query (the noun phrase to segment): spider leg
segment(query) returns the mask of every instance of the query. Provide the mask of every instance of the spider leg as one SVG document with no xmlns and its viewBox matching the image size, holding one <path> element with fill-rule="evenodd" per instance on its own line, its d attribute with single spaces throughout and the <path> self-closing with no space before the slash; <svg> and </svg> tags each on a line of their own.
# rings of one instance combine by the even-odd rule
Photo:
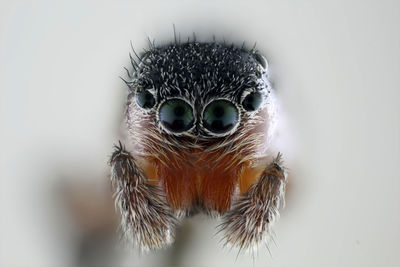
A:
<svg viewBox="0 0 400 267">
<path fill-rule="evenodd" d="M 110 159 L 111 171 L 111 179 L 115 189 L 115 200 L 121 214 L 121 225 L 124 236 L 128 240 L 132 241 L 143 250 L 155 249 L 163 247 L 173 241 L 173 233 L 175 229 L 176 219 L 172 213 L 170 208 L 164 200 L 160 189 L 147 183 L 147 179 L 145 173 L 137 164 L 135 159 L 123 146 L 119 141 L 119 145 L 115 146 L 114 151 Z"/>
<path fill-rule="evenodd" d="M 277 157 L 265 168 L 256 182 L 250 186 L 249 190 L 244 194 L 235 202 L 230 210 L 223 216 L 223 222 L 220 226 L 222 230 L 226 230 L 224 238 L 227 244 L 229 243 L 237 247 L 241 250 L 246 250 L 258 244 L 270 236 L 271 230 L 271 226 L 279 215 L 279 210 L 284 204 L 284 197 L 286 181 L 286 175 L 284 167 L 282 165 L 281 155 L 279 152 Z"/>
</svg>

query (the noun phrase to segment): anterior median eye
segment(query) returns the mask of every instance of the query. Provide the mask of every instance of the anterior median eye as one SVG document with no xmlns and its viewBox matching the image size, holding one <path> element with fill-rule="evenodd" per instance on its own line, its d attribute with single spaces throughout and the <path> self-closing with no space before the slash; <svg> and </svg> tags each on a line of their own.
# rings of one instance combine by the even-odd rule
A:
<svg viewBox="0 0 400 267">
<path fill-rule="evenodd" d="M 258 109 L 261 105 L 262 101 L 262 97 L 261 93 L 257 92 L 252 92 L 246 96 L 242 102 L 242 104 L 243 108 L 247 111 L 254 111 Z"/>
<path fill-rule="evenodd" d="M 217 133 L 224 133 L 229 131 L 234 128 L 234 127 L 238 122 L 239 118 L 239 114 L 237 109 L 235 105 L 230 102 L 226 100 L 215 100 L 206 106 L 203 115 L 203 124 L 206 128 L 212 132 Z"/>
<path fill-rule="evenodd" d="M 155 104 L 155 99 L 153 95 L 147 90 L 143 90 L 139 92 L 137 92 L 137 96 L 136 99 L 139 106 L 145 109 L 149 109 L 153 107 Z"/>
<path fill-rule="evenodd" d="M 166 129 L 172 132 L 178 133 L 186 131 L 190 129 L 193 125 L 194 121 L 194 117 L 192 108 L 186 101 L 179 99 L 170 99 L 163 103 L 160 108 L 159 113 L 159 117 L 160 121 Z"/>
</svg>

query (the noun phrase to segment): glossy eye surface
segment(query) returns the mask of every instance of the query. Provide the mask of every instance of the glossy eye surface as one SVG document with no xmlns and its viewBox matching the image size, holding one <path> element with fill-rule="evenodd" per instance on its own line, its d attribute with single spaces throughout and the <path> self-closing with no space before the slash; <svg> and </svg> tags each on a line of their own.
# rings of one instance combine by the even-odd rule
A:
<svg viewBox="0 0 400 267">
<path fill-rule="evenodd" d="M 137 92 L 137 96 L 136 99 L 139 106 L 145 109 L 149 109 L 153 107 L 155 104 L 155 99 L 153 95 L 147 90 L 143 90 L 139 92 Z"/>
<path fill-rule="evenodd" d="M 163 103 L 160 108 L 159 113 L 159 117 L 160 121 L 166 129 L 172 132 L 178 133 L 186 131 L 190 129 L 193 125 L 194 121 L 194 117 L 192 107 L 188 103 L 183 100 L 179 99 L 170 99 Z"/>
<path fill-rule="evenodd" d="M 262 97 L 261 93 L 257 92 L 252 92 L 246 96 L 242 102 L 242 104 L 243 108 L 247 111 L 254 111 L 258 109 L 261 105 L 262 101 Z"/>
<path fill-rule="evenodd" d="M 239 118 L 239 114 L 237 109 L 235 105 L 230 102 L 226 100 L 216 100 L 207 105 L 204 111 L 203 116 L 203 124 L 206 128 L 212 132 L 217 133 L 224 133 L 229 131 L 234 128 L 234 127 L 238 122 Z"/>
</svg>

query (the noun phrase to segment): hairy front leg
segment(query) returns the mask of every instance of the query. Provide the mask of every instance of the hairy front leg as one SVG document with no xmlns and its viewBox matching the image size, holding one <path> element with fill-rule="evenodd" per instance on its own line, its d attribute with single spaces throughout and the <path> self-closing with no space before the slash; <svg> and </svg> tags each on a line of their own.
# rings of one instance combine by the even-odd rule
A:
<svg viewBox="0 0 400 267">
<path fill-rule="evenodd" d="M 137 164 L 133 156 L 119 143 L 115 148 L 110 160 L 111 170 L 111 178 L 116 191 L 116 203 L 119 208 L 121 215 L 121 224 L 125 237 L 129 240 L 134 241 L 142 250 L 146 250 L 164 247 L 173 241 L 173 233 L 175 229 L 176 219 L 172 213 L 170 208 L 164 200 L 159 188 L 149 184 L 143 170 Z"/>
<path fill-rule="evenodd" d="M 248 249 L 261 242 L 271 234 L 271 225 L 279 215 L 279 209 L 284 203 L 284 196 L 286 181 L 286 175 L 283 167 L 281 163 L 281 154 L 279 153 L 275 159 L 263 170 L 260 177 L 255 183 L 251 185 L 248 191 L 239 199 L 234 203 L 230 211 L 225 214 L 221 226 L 225 231 L 225 238 L 226 242 L 243 249 Z"/>
</svg>

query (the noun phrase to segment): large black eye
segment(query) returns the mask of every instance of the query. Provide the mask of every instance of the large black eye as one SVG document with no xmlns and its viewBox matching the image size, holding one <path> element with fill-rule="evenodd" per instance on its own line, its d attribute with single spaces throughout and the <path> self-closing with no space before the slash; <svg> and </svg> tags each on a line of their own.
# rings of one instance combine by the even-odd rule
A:
<svg viewBox="0 0 400 267">
<path fill-rule="evenodd" d="M 215 133 L 224 133 L 229 131 L 234 128 L 234 126 L 238 123 L 239 115 L 237 108 L 230 102 L 226 100 L 216 100 L 207 105 L 204 111 L 203 116 L 203 125 L 209 130 Z"/>
<path fill-rule="evenodd" d="M 194 117 L 192 107 L 186 102 L 180 99 L 170 99 L 163 103 L 160 108 L 159 113 L 159 118 L 164 127 L 170 131 L 177 133 L 183 132 L 189 130 L 193 125 L 194 121 Z"/>
<path fill-rule="evenodd" d="M 242 104 L 243 108 L 247 111 L 253 111 L 257 110 L 260 106 L 262 102 L 262 97 L 261 93 L 257 92 L 254 92 L 247 95 L 242 102 Z"/>
<path fill-rule="evenodd" d="M 139 92 L 137 92 L 137 97 L 136 97 L 138 105 L 143 108 L 148 109 L 152 108 L 155 104 L 155 99 L 153 95 L 147 90 L 143 90 Z"/>
</svg>

